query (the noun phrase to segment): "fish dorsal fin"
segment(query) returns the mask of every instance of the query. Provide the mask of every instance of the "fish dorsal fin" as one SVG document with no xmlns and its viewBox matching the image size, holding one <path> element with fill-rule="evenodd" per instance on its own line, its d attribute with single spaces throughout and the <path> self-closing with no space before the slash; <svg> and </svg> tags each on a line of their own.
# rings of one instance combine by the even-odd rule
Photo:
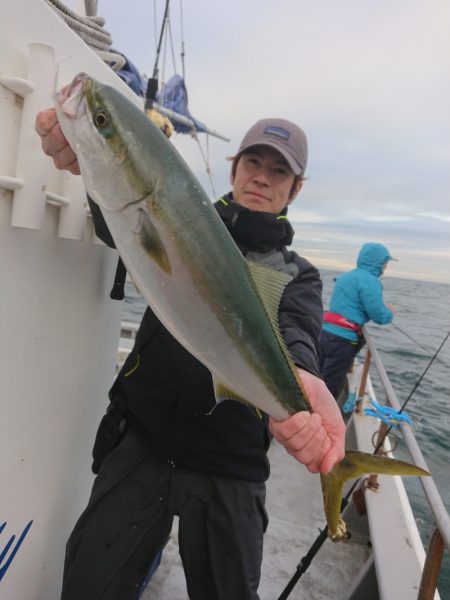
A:
<svg viewBox="0 0 450 600">
<path fill-rule="evenodd" d="M 250 274 L 255 285 L 272 327 L 274 333 L 282 351 L 293 373 L 296 377 L 295 367 L 282 335 L 279 328 L 278 313 L 282 295 L 287 284 L 292 280 L 291 276 L 287 274 L 254 262 L 246 261 Z"/>
</svg>

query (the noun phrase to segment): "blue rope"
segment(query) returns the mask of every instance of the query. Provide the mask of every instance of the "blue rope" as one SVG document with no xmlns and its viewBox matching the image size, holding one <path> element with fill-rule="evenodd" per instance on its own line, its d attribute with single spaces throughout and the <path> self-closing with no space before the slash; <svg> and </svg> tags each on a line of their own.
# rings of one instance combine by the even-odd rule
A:
<svg viewBox="0 0 450 600">
<path fill-rule="evenodd" d="M 388 425 L 395 426 L 399 427 L 400 423 L 407 423 L 411 425 L 413 424 L 411 419 L 406 412 L 401 412 L 397 411 L 391 407 L 379 404 L 372 398 L 370 401 L 370 405 L 374 408 L 368 408 L 364 409 L 364 414 L 366 415 L 375 417 L 379 419 L 384 423 Z"/>
<path fill-rule="evenodd" d="M 351 413 L 355 410 L 357 398 L 355 390 L 351 392 L 349 392 L 345 403 L 342 408 L 343 413 Z"/>
</svg>

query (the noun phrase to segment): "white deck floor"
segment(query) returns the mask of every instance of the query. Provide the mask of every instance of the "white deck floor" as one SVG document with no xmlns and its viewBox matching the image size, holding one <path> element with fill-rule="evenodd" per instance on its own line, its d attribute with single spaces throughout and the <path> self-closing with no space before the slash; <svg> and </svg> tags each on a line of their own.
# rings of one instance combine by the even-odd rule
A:
<svg viewBox="0 0 450 600">
<path fill-rule="evenodd" d="M 259 592 L 260 600 L 277 600 L 292 576 L 300 559 L 306 554 L 324 523 L 319 476 L 310 474 L 290 456 L 285 453 L 284 449 L 274 442 L 270 451 L 272 473 L 268 483 L 267 508 L 270 520 L 265 540 L 262 576 Z M 352 579 L 359 571 L 369 553 L 369 549 L 349 542 L 333 543 L 327 540 L 308 569 L 289 596 L 289 600 L 344 600 Z M 188 600 L 181 562 L 179 558 L 175 526 L 164 553 L 161 565 L 142 596 L 142 600 Z"/>
</svg>

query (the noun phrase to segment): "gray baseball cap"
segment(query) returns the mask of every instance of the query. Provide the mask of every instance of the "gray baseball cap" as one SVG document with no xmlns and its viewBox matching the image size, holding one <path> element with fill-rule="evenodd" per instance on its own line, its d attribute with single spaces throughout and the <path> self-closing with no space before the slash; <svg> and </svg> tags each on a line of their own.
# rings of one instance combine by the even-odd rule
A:
<svg viewBox="0 0 450 600">
<path fill-rule="evenodd" d="M 257 121 L 247 132 L 244 137 L 238 150 L 237 156 L 252 146 L 263 145 L 270 146 L 282 154 L 295 174 L 299 175 L 303 174 L 306 168 L 308 155 L 308 146 L 306 136 L 302 129 L 290 121 L 278 118 L 268 118 Z"/>
</svg>

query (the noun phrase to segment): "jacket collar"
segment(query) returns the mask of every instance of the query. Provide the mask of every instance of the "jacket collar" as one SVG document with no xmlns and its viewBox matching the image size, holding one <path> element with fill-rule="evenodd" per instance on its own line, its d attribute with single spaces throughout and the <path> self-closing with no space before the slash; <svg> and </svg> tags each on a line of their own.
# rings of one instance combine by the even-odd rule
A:
<svg viewBox="0 0 450 600">
<path fill-rule="evenodd" d="M 279 250 L 292 243 L 294 231 L 286 216 L 286 209 L 280 214 L 252 211 L 234 202 L 231 192 L 218 200 L 215 204 L 216 209 L 236 243 L 244 253 L 250 251 L 267 252 L 275 248 Z"/>
</svg>

